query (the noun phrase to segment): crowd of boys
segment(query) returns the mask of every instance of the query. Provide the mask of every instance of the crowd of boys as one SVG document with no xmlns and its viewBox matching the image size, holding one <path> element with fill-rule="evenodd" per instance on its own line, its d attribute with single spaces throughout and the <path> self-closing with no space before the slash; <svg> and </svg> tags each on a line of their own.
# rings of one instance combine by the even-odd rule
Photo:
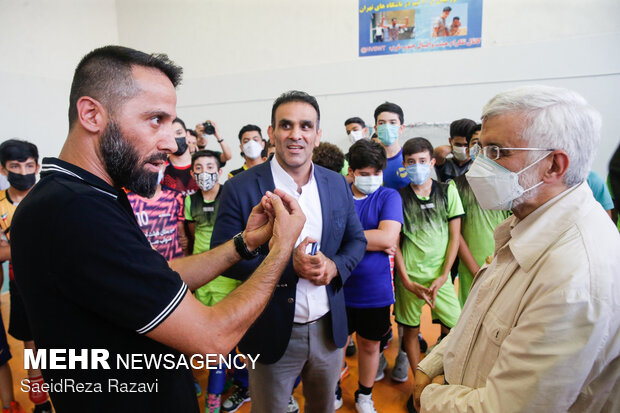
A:
<svg viewBox="0 0 620 413">
<path fill-rule="evenodd" d="M 179 117 L 171 121 L 177 150 L 169 154 L 167 163 L 160 166 L 154 195 L 146 198 L 127 189 L 127 195 L 139 226 L 151 246 L 168 261 L 209 251 L 242 231 L 254 205 L 277 187 L 297 201 L 306 218 L 291 258 L 264 313 L 247 332 L 239 345 L 239 352 L 262 354 L 256 370 L 237 369 L 230 374 L 234 388 L 229 398 L 221 400 L 227 386 L 227 371 L 210 369 L 205 406 L 207 413 L 233 412 L 252 398 L 254 412 L 299 411 L 291 391 L 302 381 L 307 411 L 332 411 L 343 406 L 340 378 L 345 343 L 355 341 L 358 359 L 358 387 L 355 393 L 355 409 L 363 413 L 376 412 L 372 396 L 374 382 L 382 379 L 388 363 L 382 352 L 392 337 L 392 316 L 399 328 L 399 351 L 392 373 L 392 380 L 405 382 L 410 370 L 424 378 L 438 358 L 454 343 L 450 331 L 455 328 L 477 276 L 497 255 L 495 230 L 510 218 L 515 226 L 521 216 L 511 217 L 512 198 L 505 197 L 493 205 L 478 189 L 487 168 L 503 168 L 492 161 L 518 150 L 553 152 L 552 148 L 512 148 L 498 145 L 489 136 L 483 146 L 480 136 L 482 125 L 465 118 L 451 123 L 448 145 L 435 148 L 421 136 L 400 142 L 405 128 L 404 111 L 395 103 L 385 102 L 374 110 L 374 136 L 361 118 L 352 116 L 343 123 L 351 144 L 345 155 L 337 146 L 320 142 L 320 112 L 315 98 L 303 92 L 293 91 L 281 95 L 273 105 L 268 143 L 257 125 L 244 125 L 237 136 L 245 163 L 230 173 L 225 184 L 221 182 L 224 164 L 231 159 L 230 149 L 213 121 L 190 130 Z M 9 140 L 0 145 L 0 172 L 8 178 L 9 188 L 0 192 L 0 260 L 10 260 L 11 220 L 16 207 L 34 185 L 39 168 L 37 147 L 25 141 Z M 214 306 L 231 294 L 264 261 L 267 245 L 253 251 L 242 251 L 243 260 L 193 292 L 204 306 Z M 35 347 L 10 264 L 11 315 L 8 332 L 30 349 Z M 4 412 L 24 412 L 12 395 L 11 372 L 7 363 L 10 355 L 3 325 L 0 334 L 0 394 Z M 428 349 L 419 331 L 423 306 L 429 305 L 433 321 L 442 328 L 435 349 Z M 587 180 L 596 198 L 611 217 L 613 204 L 602 178 L 591 171 Z M 47 393 L 30 392 L 36 413 L 52 411 Z M 205 127 L 212 127 L 221 151 L 206 150 Z M 407 403 L 408 412 L 420 409 L 420 394 L 412 394 Z M 40 371 L 28 371 L 31 382 L 43 382 Z M 423 352 L 435 356 L 418 369 Z M 454 284 L 450 273 L 458 274 L 458 293 Z M 475 304 L 469 303 L 464 312 L 469 317 Z M 538 158 L 517 174 L 546 158 Z M 502 329 L 488 333 L 509 334 Z M 197 395 L 203 391 L 195 380 Z M 524 193 L 541 184 L 534 182 Z M 476 297 L 484 295 L 478 287 Z"/>
</svg>

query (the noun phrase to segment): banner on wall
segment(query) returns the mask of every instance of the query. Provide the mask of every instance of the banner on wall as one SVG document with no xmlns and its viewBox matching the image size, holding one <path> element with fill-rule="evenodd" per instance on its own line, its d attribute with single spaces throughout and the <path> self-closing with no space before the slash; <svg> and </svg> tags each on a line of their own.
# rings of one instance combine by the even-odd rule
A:
<svg viewBox="0 0 620 413">
<path fill-rule="evenodd" d="M 443 50 L 450 50 L 479 47 L 481 43 L 482 0 L 433 0 L 399 1 L 359 0 L 359 57 L 370 56 Z"/>
</svg>

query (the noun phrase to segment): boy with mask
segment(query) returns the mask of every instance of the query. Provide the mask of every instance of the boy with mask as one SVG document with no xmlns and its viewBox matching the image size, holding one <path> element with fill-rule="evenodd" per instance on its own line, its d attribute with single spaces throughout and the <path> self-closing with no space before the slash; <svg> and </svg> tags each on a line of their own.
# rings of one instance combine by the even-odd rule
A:
<svg viewBox="0 0 620 413">
<path fill-rule="evenodd" d="M 238 135 L 240 143 L 240 148 L 245 161 L 244 165 L 240 168 L 230 171 L 228 177 L 229 179 L 238 174 L 254 166 L 264 162 L 263 153 L 266 142 L 263 140 L 260 127 L 256 125 L 248 124 L 241 128 Z"/>
<path fill-rule="evenodd" d="M 450 124 L 450 130 L 449 145 L 445 145 L 435 148 L 434 156 L 436 161 L 435 168 L 439 181 L 446 182 L 466 173 L 471 165 L 472 161 L 469 150 L 467 136 L 470 130 L 477 125 L 473 120 L 463 118 L 455 121 Z"/>
<path fill-rule="evenodd" d="M 435 163 L 433 156 L 433 148 L 429 141 L 423 138 L 411 138 L 403 145 L 403 162 L 411 184 L 399 191 L 403 201 L 404 224 L 401 232 L 400 243 L 396 252 L 396 270 L 398 274 L 394 281 L 396 298 L 394 310 L 396 322 L 404 327 L 403 343 L 412 369 L 414 372 L 420 359 L 420 350 L 418 338 L 422 308 L 427 303 L 431 308 L 433 319 L 439 321 L 441 325 L 440 341 L 456 323 L 460 314 L 460 307 L 453 284 L 450 278 L 450 271 L 458 251 L 460 235 L 460 219 L 464 214 L 463 207 L 454 183 L 440 183 L 430 178 L 430 172 Z M 412 407 L 413 400 L 411 397 L 407 407 Z"/>
<path fill-rule="evenodd" d="M 201 190 L 185 198 L 185 218 L 188 223 L 190 236 L 193 240 L 193 249 L 192 254 L 198 254 L 210 249 L 211 237 L 219 203 L 219 196 L 221 192 L 221 186 L 218 182 L 222 175 L 221 164 L 217 153 L 209 150 L 200 150 L 192 155 L 192 174 L 200 189 Z M 207 413 L 219 412 L 221 407 L 223 411 L 232 411 L 232 407 L 238 407 L 244 402 L 249 400 L 248 385 L 248 373 L 246 369 L 235 370 L 234 377 L 237 388 L 233 395 L 222 404 L 220 398 L 225 386 L 226 376 L 225 369 L 211 369 L 209 375 L 205 404 Z M 219 302 L 242 282 L 223 276 L 219 276 L 207 284 L 199 288 L 195 292 L 196 298 L 207 306 L 212 306 Z"/>
<path fill-rule="evenodd" d="M 181 119 L 177 118 L 173 122 L 173 130 L 177 147 L 177 151 L 169 155 L 168 164 L 164 171 L 164 178 L 162 184 L 174 190 L 181 192 L 183 196 L 191 194 L 195 192 L 199 189 L 190 171 L 191 165 L 191 156 L 187 140 L 188 136 L 187 130 L 184 123 Z"/>
<path fill-rule="evenodd" d="M 36 175 L 40 169 L 38 162 L 38 149 L 34 144 L 20 140 L 13 139 L 3 142 L 0 146 L 0 173 L 8 178 L 9 188 L 0 192 L 0 226 L 3 238 L 0 242 L 0 261 L 6 261 L 11 259 L 10 232 L 13 215 L 18 205 L 29 192 L 36 182 Z M 9 327 L 8 332 L 15 338 L 24 342 L 24 348 L 34 350 L 35 346 L 19 290 L 14 278 L 12 265 L 9 260 L 10 314 Z M 19 412 L 24 410 L 14 401 L 12 387 L 11 372 L 8 363 L 11 356 L 2 324 L 0 336 L 0 391 L 4 412 Z M 35 406 L 34 413 L 53 412 L 46 392 L 36 391 L 34 389 L 44 384 L 40 369 L 28 369 L 28 376 L 30 387 L 29 397 Z"/>
<path fill-rule="evenodd" d="M 474 276 L 488 257 L 493 255 L 495 249 L 494 230 L 501 222 L 510 216 L 510 211 L 490 210 L 482 208 L 478 202 L 464 174 L 453 179 L 462 202 L 465 215 L 461 220 L 461 237 L 458 254 L 459 260 L 458 266 L 459 282 L 459 301 L 462 307 L 466 301 Z M 471 157 L 475 158 L 479 140 L 478 136 L 482 125 L 478 124 L 473 126 L 467 134 L 467 140 Z"/>
<path fill-rule="evenodd" d="M 357 337 L 359 368 L 359 387 L 355 394 L 357 412 L 375 412 L 371 393 L 379 363 L 381 342 L 391 329 L 390 308 L 394 301 L 394 295 L 390 265 L 390 255 L 394 255 L 403 220 L 402 201 L 397 191 L 383 186 L 383 170 L 386 166 L 386 158 L 385 149 L 377 143 L 364 139 L 353 144 L 350 149 L 350 174 L 355 179 L 351 186 L 356 210 L 364 231 L 367 242 L 366 252 L 362 260 L 352 272 L 344 287 L 345 300 L 347 311 L 349 334 L 356 332 Z"/>
<path fill-rule="evenodd" d="M 408 185 L 409 181 L 405 170 L 402 166 L 402 148 L 398 140 L 404 129 L 404 115 L 402 109 L 397 104 L 386 102 L 377 107 L 374 113 L 375 123 L 375 129 L 379 140 L 386 151 L 387 157 L 387 165 L 383 173 L 383 185 L 390 188 L 398 190 Z"/>
<path fill-rule="evenodd" d="M 160 170 L 156 192 L 151 198 L 145 198 L 128 191 L 127 196 L 136 217 L 139 226 L 144 233 L 152 247 L 156 250 L 168 261 L 188 254 L 188 242 L 185 230 L 184 203 L 182 194 L 161 184 L 163 177 L 163 170 Z"/>
</svg>

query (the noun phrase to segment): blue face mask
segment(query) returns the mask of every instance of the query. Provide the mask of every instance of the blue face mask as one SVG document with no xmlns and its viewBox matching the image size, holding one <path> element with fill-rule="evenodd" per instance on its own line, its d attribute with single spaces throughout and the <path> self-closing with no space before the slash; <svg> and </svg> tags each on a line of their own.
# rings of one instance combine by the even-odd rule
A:
<svg viewBox="0 0 620 413">
<path fill-rule="evenodd" d="M 377 135 L 379 139 L 385 146 L 389 146 L 397 141 L 399 133 L 400 125 L 386 124 L 382 124 L 377 126 Z"/>
<path fill-rule="evenodd" d="M 415 185 L 420 185 L 424 183 L 429 178 L 430 174 L 430 164 L 415 164 L 406 167 L 407 174 L 411 182 Z"/>
</svg>

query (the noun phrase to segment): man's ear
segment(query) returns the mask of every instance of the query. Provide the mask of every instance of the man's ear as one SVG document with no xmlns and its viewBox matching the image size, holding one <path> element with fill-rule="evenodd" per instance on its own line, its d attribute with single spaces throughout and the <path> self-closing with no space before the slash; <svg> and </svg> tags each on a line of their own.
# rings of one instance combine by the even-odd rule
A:
<svg viewBox="0 0 620 413">
<path fill-rule="evenodd" d="M 431 168 L 435 166 L 436 160 L 434 157 L 432 159 L 431 157 L 430 166 Z"/>
<path fill-rule="evenodd" d="M 92 133 L 100 133 L 104 130 L 109 118 L 109 114 L 105 107 L 98 101 L 88 96 L 83 96 L 77 101 L 76 105 L 77 109 L 78 121 L 84 129 Z"/>
<path fill-rule="evenodd" d="M 4 166 L 0 164 L 0 174 L 5 175 L 3 176 L 8 176 L 8 171 Z"/>
<path fill-rule="evenodd" d="M 270 141 L 272 145 L 275 145 L 275 142 L 273 136 L 273 127 L 270 125 L 267 130 L 267 133 Z"/>
<path fill-rule="evenodd" d="M 317 147 L 319 146 L 321 138 L 322 138 L 322 129 L 319 129 L 317 135 L 314 146 Z"/>
<path fill-rule="evenodd" d="M 563 182 L 566 173 L 570 164 L 570 160 L 567 153 L 562 150 L 555 150 L 548 156 L 552 159 L 550 165 L 545 171 L 542 180 L 546 183 L 558 183 Z"/>
<path fill-rule="evenodd" d="M 223 174 L 223 170 L 224 169 L 220 168 L 218 170 L 218 182 L 220 178 L 221 180 L 221 178 Z"/>
</svg>

